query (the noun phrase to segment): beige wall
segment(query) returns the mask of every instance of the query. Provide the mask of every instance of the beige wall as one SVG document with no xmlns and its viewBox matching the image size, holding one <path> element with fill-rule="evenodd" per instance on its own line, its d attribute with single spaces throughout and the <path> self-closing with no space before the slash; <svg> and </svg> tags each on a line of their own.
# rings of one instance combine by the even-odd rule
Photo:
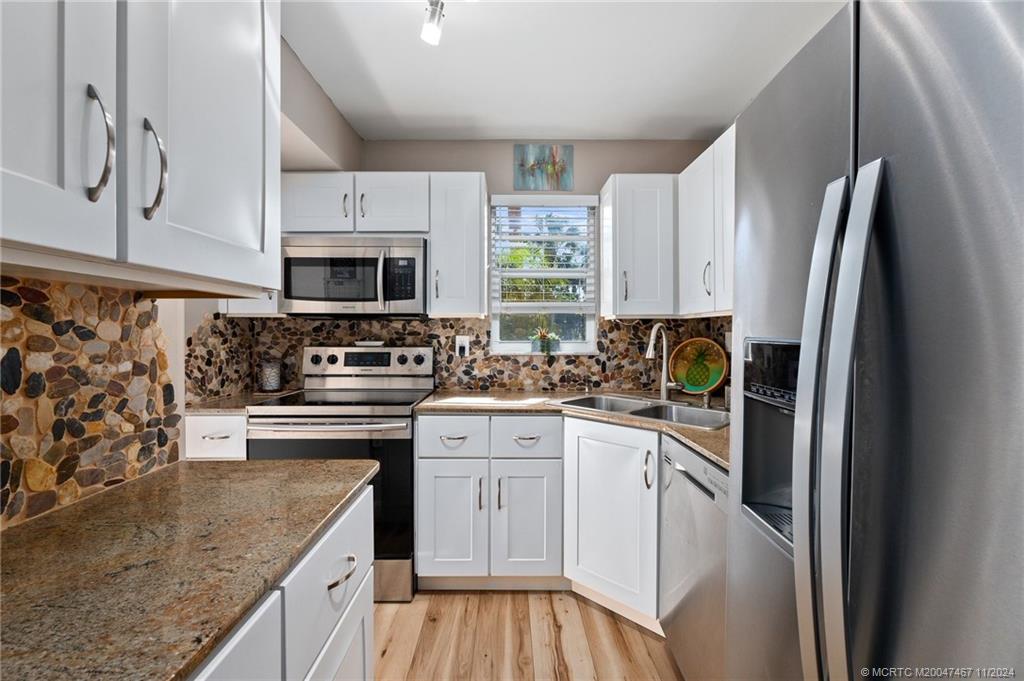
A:
<svg viewBox="0 0 1024 681">
<path fill-rule="evenodd" d="M 489 192 L 493 194 L 513 193 L 513 141 L 364 141 L 361 170 L 454 171 L 482 171 L 486 173 Z M 679 172 L 711 144 L 707 141 L 697 140 L 667 141 L 648 141 L 558 140 L 563 144 L 574 144 L 574 193 L 597 194 L 611 173 Z"/>
<path fill-rule="evenodd" d="M 282 39 L 281 52 L 282 111 L 284 118 L 282 136 L 282 170 L 326 170 L 330 169 L 353 170 L 360 168 L 363 140 L 342 115 L 286 42 Z"/>
</svg>

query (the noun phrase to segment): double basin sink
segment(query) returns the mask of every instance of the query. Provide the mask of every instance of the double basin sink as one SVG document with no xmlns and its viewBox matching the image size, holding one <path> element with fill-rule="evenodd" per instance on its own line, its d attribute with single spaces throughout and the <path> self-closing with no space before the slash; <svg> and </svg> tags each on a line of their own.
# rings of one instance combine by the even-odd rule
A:
<svg viewBox="0 0 1024 681">
<path fill-rule="evenodd" d="M 563 400 L 559 403 L 566 407 L 599 412 L 621 413 L 636 417 L 645 418 L 706 430 L 718 430 L 729 425 L 729 414 L 726 412 L 667 402 L 608 395 L 596 395 Z"/>
</svg>

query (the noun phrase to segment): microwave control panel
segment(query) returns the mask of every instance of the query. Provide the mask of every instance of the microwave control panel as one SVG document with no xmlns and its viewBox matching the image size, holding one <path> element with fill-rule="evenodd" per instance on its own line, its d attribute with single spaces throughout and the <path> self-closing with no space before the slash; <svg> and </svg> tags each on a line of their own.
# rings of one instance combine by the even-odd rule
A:
<svg viewBox="0 0 1024 681">
<path fill-rule="evenodd" d="M 411 257 L 392 257 L 386 259 L 387 288 L 385 297 L 389 300 L 414 300 L 416 296 L 416 259 Z"/>
</svg>

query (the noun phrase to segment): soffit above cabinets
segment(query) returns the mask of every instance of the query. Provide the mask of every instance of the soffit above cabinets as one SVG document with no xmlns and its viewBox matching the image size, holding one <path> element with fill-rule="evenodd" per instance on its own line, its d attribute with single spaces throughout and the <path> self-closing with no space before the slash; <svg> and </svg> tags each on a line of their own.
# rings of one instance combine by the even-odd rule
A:
<svg viewBox="0 0 1024 681">
<path fill-rule="evenodd" d="M 432 48 L 418 38 L 426 2 L 317 2 L 298 0 L 283 4 L 283 33 L 286 40 L 358 133 L 366 139 L 711 139 L 721 132 L 784 64 L 844 5 L 840 2 L 460 2 L 448 1 L 441 45 Z"/>
</svg>

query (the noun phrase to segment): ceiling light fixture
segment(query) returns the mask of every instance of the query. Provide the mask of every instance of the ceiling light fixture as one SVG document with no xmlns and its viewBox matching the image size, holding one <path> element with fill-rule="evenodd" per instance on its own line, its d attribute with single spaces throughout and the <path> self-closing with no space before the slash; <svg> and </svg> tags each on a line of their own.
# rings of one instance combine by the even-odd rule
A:
<svg viewBox="0 0 1024 681">
<path fill-rule="evenodd" d="M 444 17 L 444 0 L 428 0 L 428 6 L 426 9 L 426 14 L 421 31 L 421 39 L 428 44 L 434 46 L 439 45 L 442 29 L 442 24 Z"/>
</svg>

